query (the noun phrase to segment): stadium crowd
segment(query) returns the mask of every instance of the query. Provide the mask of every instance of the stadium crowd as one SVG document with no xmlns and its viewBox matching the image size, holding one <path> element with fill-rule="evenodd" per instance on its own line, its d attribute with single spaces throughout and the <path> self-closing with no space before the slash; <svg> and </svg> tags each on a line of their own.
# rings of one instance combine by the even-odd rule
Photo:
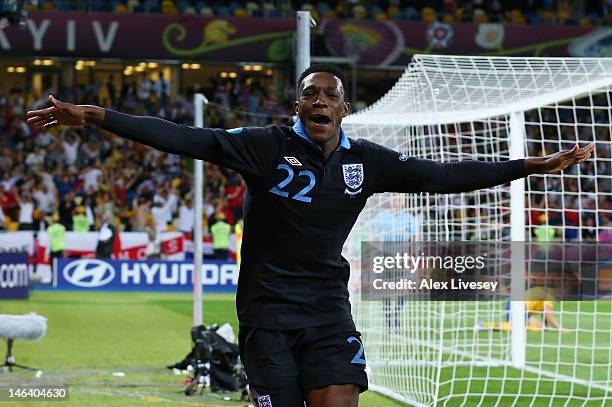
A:
<svg viewBox="0 0 612 407">
<path fill-rule="evenodd" d="M 79 10 L 132 13 L 198 14 L 207 16 L 236 17 L 252 16 L 257 17 L 276 17 L 293 18 L 296 10 L 309 10 L 316 19 L 322 18 L 331 19 L 337 18 L 362 19 L 423 21 L 502 22 L 521 24 L 584 25 L 608 23 L 611 9 L 608 0 L 573 1 L 567 0 L 494 0 L 490 1 L 478 0 L 346 0 L 337 1 L 325 0 L 302 1 L 278 0 L 234 0 L 230 1 L 210 0 L 87 0 L 83 1 L 63 0 L 32 0 L 28 6 L 30 10 L 36 9 L 51 10 Z"/>
<path fill-rule="evenodd" d="M 110 135 L 94 127 L 35 129 L 25 123 L 25 111 L 47 104 L 46 96 L 26 94 L 21 88 L 13 88 L 5 94 L 0 94 L 0 226 L 3 230 L 42 230 L 53 222 L 54 213 L 68 231 L 98 230 L 103 219 L 112 218 L 122 231 L 156 231 L 176 230 L 191 233 L 193 226 L 193 207 L 191 161 L 184 157 L 163 153 L 139 144 Z M 162 79 L 153 80 L 144 74 L 137 82 L 127 83 L 120 89 L 114 89 L 112 77 L 104 84 L 94 82 L 87 86 L 80 85 L 72 89 L 60 89 L 56 97 L 79 104 L 96 104 L 135 114 L 160 116 L 177 123 L 193 124 L 193 93 L 202 90 L 213 103 L 208 105 L 205 119 L 208 126 L 225 128 L 287 122 L 287 101 L 278 104 L 271 95 L 271 83 L 265 78 L 235 79 L 216 82 L 211 89 L 186 89 L 175 98 L 170 99 L 169 82 Z M 207 164 L 205 168 L 205 235 L 216 221 L 223 220 L 233 226 L 242 219 L 242 204 L 245 187 L 240 176 L 230 170 Z"/>
<path fill-rule="evenodd" d="M 30 108 L 38 108 L 47 104 L 46 96 L 27 94 L 23 89 L 14 88 L 0 95 L 0 227 L 5 230 L 40 230 L 50 225 L 53 213 L 69 231 L 97 230 L 105 219 L 113 219 L 120 231 L 158 231 L 175 230 L 190 233 L 193 227 L 193 207 L 191 161 L 183 157 L 160 152 L 131 141 L 112 136 L 94 127 L 37 130 L 26 124 L 24 114 Z M 137 81 L 126 82 L 121 89 L 115 89 L 113 77 L 109 76 L 106 83 L 95 82 L 57 91 L 58 98 L 80 104 L 95 104 L 134 114 L 159 116 L 178 123 L 193 124 L 193 93 L 201 90 L 212 102 L 206 109 L 206 126 L 222 128 L 264 125 L 270 123 L 289 124 L 295 90 L 288 85 L 281 93 L 286 99 L 277 102 L 271 78 L 250 78 L 216 79 L 210 88 L 191 87 L 171 99 L 170 84 L 160 74 L 155 81 L 144 73 Z M 609 176 L 597 176 L 610 173 L 610 143 L 599 143 L 596 152 L 597 158 L 581 165 L 581 177 L 565 177 L 563 186 L 557 177 L 532 176 L 528 185 L 531 212 L 527 220 L 533 237 L 550 240 L 562 238 L 612 241 L 612 194 Z M 242 206 L 245 187 L 240 175 L 207 163 L 205 170 L 205 235 L 216 221 L 224 220 L 232 227 L 242 218 Z M 536 156 L 570 147 L 570 143 L 558 144 L 558 130 L 568 141 L 574 138 L 573 108 L 560 108 L 558 113 L 552 110 L 533 111 L 526 115 L 529 155 Z M 580 137 L 586 142 L 594 139 L 604 141 L 610 138 L 605 110 L 577 109 L 576 122 L 582 123 Z M 557 113 L 563 126 L 545 126 L 543 136 L 539 128 L 541 120 L 552 122 Z M 472 212 L 465 214 L 469 220 L 488 215 L 476 213 L 477 204 L 467 202 Z M 598 191 L 598 195 L 584 191 Z"/>
<path fill-rule="evenodd" d="M 554 108 L 543 108 L 526 113 L 526 134 L 529 156 L 540 156 L 553 153 L 561 148 L 571 148 L 576 142 L 576 132 L 581 144 L 596 141 L 595 157 L 580 164 L 580 174 L 577 167 L 566 170 L 564 177 L 533 176 L 529 178 L 529 205 L 531 209 L 528 222 L 537 238 L 544 240 L 552 240 L 563 238 L 570 240 L 579 239 L 612 242 L 612 182 L 610 178 L 612 171 L 612 147 L 610 143 L 609 110 L 601 107 L 608 105 L 609 95 L 604 93 L 591 96 L 592 102 L 587 97 Z M 585 107 L 593 103 L 594 108 Z"/>
</svg>

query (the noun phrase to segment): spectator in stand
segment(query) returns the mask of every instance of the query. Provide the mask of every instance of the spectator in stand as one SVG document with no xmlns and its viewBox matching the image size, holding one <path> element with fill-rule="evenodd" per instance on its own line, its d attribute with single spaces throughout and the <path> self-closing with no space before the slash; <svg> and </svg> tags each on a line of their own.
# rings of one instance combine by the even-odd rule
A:
<svg viewBox="0 0 612 407">
<path fill-rule="evenodd" d="M 136 202 L 134 205 L 134 210 L 133 223 L 132 227 L 134 231 L 143 232 L 147 230 L 147 219 L 149 214 L 151 210 L 151 206 L 152 202 L 145 197 L 141 197 L 136 198 Z"/>
<path fill-rule="evenodd" d="M 14 187 L 14 181 L 12 180 L 10 172 L 6 171 L 3 175 L 2 179 L 0 182 L 0 187 L 2 190 L 7 191 Z"/>
<path fill-rule="evenodd" d="M 88 196 L 83 197 L 77 197 L 76 201 L 77 205 L 82 204 L 85 208 L 85 213 L 89 221 L 90 228 L 91 227 L 95 225 L 98 224 L 101 225 L 103 222 L 101 218 L 97 224 L 96 220 L 93 209 L 92 208 L 92 199 Z"/>
<path fill-rule="evenodd" d="M 68 130 L 65 137 L 63 144 L 64 152 L 65 165 L 69 167 L 75 165 L 77 161 L 78 156 L 78 152 L 80 143 L 79 138 L 76 132 L 72 130 Z"/>
<path fill-rule="evenodd" d="M 7 140 L 11 146 L 21 148 L 19 147 L 24 145 L 22 144 L 31 137 L 31 131 L 27 124 L 21 116 L 14 116 L 10 121 L 10 123 L 6 133 Z"/>
<path fill-rule="evenodd" d="M 203 204 L 203 210 L 204 226 L 208 231 L 208 226 L 215 222 L 213 216 L 216 211 L 215 205 L 214 207 L 213 202 L 210 192 L 206 192 L 204 197 Z"/>
<path fill-rule="evenodd" d="M 585 241 L 596 241 L 597 239 L 597 230 L 595 222 L 595 218 L 593 216 L 589 216 L 586 220 L 586 224 L 583 226 L 582 231 L 582 240 Z"/>
<path fill-rule="evenodd" d="M 85 213 L 85 209 L 84 206 L 77 206 L 74 211 L 74 215 L 72 217 L 73 232 L 85 232 L 89 231 L 90 225 L 89 220 Z"/>
<path fill-rule="evenodd" d="M 50 246 L 51 252 L 50 257 L 52 263 L 55 258 L 59 259 L 63 258 L 65 246 L 65 235 L 66 229 L 64 225 L 59 222 L 60 218 L 58 213 L 54 213 L 51 218 L 50 224 L 47 228 L 47 232 L 49 236 L 50 240 Z"/>
<path fill-rule="evenodd" d="M 55 141 L 55 137 L 51 131 L 49 130 L 42 130 L 36 137 L 35 142 L 38 146 L 44 149 L 48 147 Z M 40 106 L 43 107 L 45 106 Z"/>
<path fill-rule="evenodd" d="M 115 205 L 111 195 L 109 192 L 101 192 L 98 196 L 97 200 L 97 204 L 94 211 L 95 218 L 101 219 L 104 214 L 108 214 L 112 216 L 116 213 L 115 209 Z"/>
<path fill-rule="evenodd" d="M 158 202 L 153 202 L 151 210 L 151 214 L 153 219 L 154 228 L 156 232 L 161 233 L 165 231 L 167 227 L 167 214 L 164 205 L 161 201 L 156 201 Z"/>
<path fill-rule="evenodd" d="M 100 179 L 103 171 L 99 169 L 97 164 L 92 162 L 82 173 L 80 177 L 83 181 L 83 189 L 86 194 L 90 194 L 98 192 L 100 183 Z"/>
<path fill-rule="evenodd" d="M 101 224 L 100 228 L 98 232 L 98 240 L 96 248 L 96 258 L 101 259 L 105 258 L 107 259 L 112 257 L 114 247 L 117 236 L 118 231 L 114 224 L 112 217 L 108 214 L 104 214 L 101 220 Z"/>
<path fill-rule="evenodd" d="M 49 189 L 46 184 L 41 182 L 34 192 L 33 196 L 35 201 L 36 201 L 37 207 L 40 212 L 41 216 L 47 216 L 54 212 L 56 204 L 55 199 L 55 194 L 51 191 Z"/>
<path fill-rule="evenodd" d="M 238 268 L 238 270 L 240 270 L 241 258 L 241 248 L 242 244 L 243 228 L 243 220 L 241 219 L 236 222 L 236 223 L 234 227 L 234 231 L 236 240 L 236 260 Z"/>
<path fill-rule="evenodd" d="M 151 213 L 154 221 L 155 229 L 158 234 L 167 230 L 168 225 L 172 219 L 173 208 L 175 207 L 178 200 L 177 190 L 173 187 L 170 193 L 167 192 L 167 189 L 163 188 L 160 191 L 160 195 L 155 196 Z"/>
<path fill-rule="evenodd" d="M 64 196 L 75 189 L 77 182 L 75 178 L 71 173 L 64 169 L 60 174 L 55 176 L 53 180 L 54 180 L 55 186 L 57 190 L 59 199 L 63 200 Z"/>
<path fill-rule="evenodd" d="M 17 202 L 19 207 L 19 231 L 30 231 L 34 230 L 34 213 L 35 207 L 29 192 L 25 191 L 20 195 L 16 194 L 17 198 Z"/>
<path fill-rule="evenodd" d="M 101 144 L 93 138 L 82 144 L 80 149 L 79 158 L 84 163 L 93 163 L 97 162 L 100 158 L 101 148 Z M 81 166 L 87 166 L 82 164 L 81 164 Z"/>
<path fill-rule="evenodd" d="M 170 82 L 164 78 L 163 71 L 158 71 L 158 78 L 154 85 L 156 96 L 158 103 L 162 105 L 166 105 L 170 96 Z"/>
<path fill-rule="evenodd" d="M 47 148 L 47 152 L 45 156 L 45 167 L 52 169 L 57 169 L 62 168 L 66 160 L 65 154 L 65 150 L 63 144 L 58 137 L 51 142 Z"/>
<path fill-rule="evenodd" d="M 212 236 L 215 258 L 221 260 L 227 260 L 229 257 L 229 241 L 231 234 L 231 226 L 226 222 L 224 213 L 219 211 L 215 215 L 215 223 L 209 228 Z"/>
<path fill-rule="evenodd" d="M 5 175 L 9 175 L 9 171 L 13 166 L 14 161 L 10 150 L 8 147 L 4 147 L 1 149 L 0 160 L 0 171 L 5 171 Z"/>
<path fill-rule="evenodd" d="M 206 171 L 206 181 L 207 191 L 210 192 L 212 199 L 218 199 L 225 195 L 225 187 L 227 180 L 223 173 L 219 168 L 219 167 L 213 164 L 208 164 Z"/>
<path fill-rule="evenodd" d="M 178 230 L 183 233 L 188 234 L 193 233 L 194 223 L 195 211 L 193 207 L 193 203 L 191 198 L 186 198 L 181 205 L 179 209 L 179 217 Z"/>
<path fill-rule="evenodd" d="M 25 99 L 24 97 L 24 93 L 22 89 L 17 87 L 10 88 L 9 101 L 10 113 L 13 115 L 21 115 L 25 113 L 24 106 Z"/>
<path fill-rule="evenodd" d="M 143 106 L 148 110 L 150 107 L 150 100 L 152 92 L 154 85 L 150 79 L 147 73 L 143 73 L 142 77 L 139 83 L 138 99 Z"/>
<path fill-rule="evenodd" d="M 233 212 L 225 199 L 221 198 L 217 200 L 217 212 L 219 212 L 223 213 L 226 221 L 230 224 L 234 224 L 235 220 Z M 214 219 L 212 223 L 210 224 L 214 223 Z"/>
<path fill-rule="evenodd" d="M 106 83 L 105 84 L 107 92 L 109 96 L 111 106 L 112 105 L 116 105 L 117 99 L 115 84 L 114 76 L 111 74 L 107 79 Z"/>
<path fill-rule="evenodd" d="M 157 233 L 154 227 L 149 225 L 146 229 L 147 236 L 148 238 L 148 242 L 146 246 L 145 253 L 147 259 L 158 259 L 162 257 L 161 244 L 161 234 Z"/>
<path fill-rule="evenodd" d="M 234 220 L 234 223 L 243 217 L 242 210 L 243 212 L 243 198 L 246 188 L 242 179 L 238 174 L 232 174 L 229 179 L 228 183 L 229 185 L 226 190 L 226 196 L 229 208 L 232 212 Z"/>
<path fill-rule="evenodd" d="M 125 82 L 123 86 L 121 92 L 121 106 L 127 111 L 135 112 L 138 101 L 136 87 L 136 83 L 129 83 Z"/>
<path fill-rule="evenodd" d="M 73 229 L 73 213 L 76 206 L 74 200 L 74 193 L 71 191 L 67 191 L 64 195 L 59 206 L 58 210 L 60 221 L 68 231 Z"/>
<path fill-rule="evenodd" d="M 45 153 L 37 144 L 34 148 L 34 150 L 27 155 L 25 162 L 26 165 L 31 168 L 34 167 L 44 164 L 45 160 Z"/>
<path fill-rule="evenodd" d="M 19 212 L 19 207 L 17 198 L 16 189 L 12 187 L 8 190 L 0 189 L 0 205 L 5 215 L 14 220 L 17 219 Z"/>
<path fill-rule="evenodd" d="M 546 242 L 553 241 L 555 237 L 555 231 L 554 227 L 549 225 L 548 221 L 548 217 L 546 214 L 542 214 L 539 219 L 540 224 L 534 229 L 535 240 L 539 242 Z"/>
</svg>

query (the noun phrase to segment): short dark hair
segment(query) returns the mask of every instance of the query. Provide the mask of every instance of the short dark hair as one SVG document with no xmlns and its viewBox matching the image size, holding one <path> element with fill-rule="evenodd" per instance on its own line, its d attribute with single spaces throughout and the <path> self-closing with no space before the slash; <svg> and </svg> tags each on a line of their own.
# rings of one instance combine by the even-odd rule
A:
<svg viewBox="0 0 612 407">
<path fill-rule="evenodd" d="M 340 68 L 336 65 L 330 64 L 316 64 L 312 65 L 302 72 L 298 80 L 297 84 L 297 88 L 298 92 L 305 77 L 311 74 L 319 72 L 326 72 L 331 74 L 338 78 L 341 82 L 346 98 L 346 80 L 344 74 Z"/>
</svg>

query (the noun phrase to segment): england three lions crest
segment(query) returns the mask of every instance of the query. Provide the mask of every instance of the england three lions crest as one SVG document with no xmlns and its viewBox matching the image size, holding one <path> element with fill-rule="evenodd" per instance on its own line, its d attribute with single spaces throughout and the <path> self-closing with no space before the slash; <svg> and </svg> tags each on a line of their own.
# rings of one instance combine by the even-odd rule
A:
<svg viewBox="0 0 612 407">
<path fill-rule="evenodd" d="M 363 164 L 359 163 L 352 164 L 342 164 L 344 182 L 347 187 L 344 193 L 352 196 L 359 194 L 362 190 L 361 186 L 362 186 L 364 178 Z"/>
</svg>

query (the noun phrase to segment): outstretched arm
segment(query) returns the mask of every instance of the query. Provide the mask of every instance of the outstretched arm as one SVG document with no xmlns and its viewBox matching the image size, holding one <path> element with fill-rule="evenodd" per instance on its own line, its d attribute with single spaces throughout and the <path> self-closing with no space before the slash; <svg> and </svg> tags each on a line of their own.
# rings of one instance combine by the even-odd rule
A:
<svg viewBox="0 0 612 407">
<path fill-rule="evenodd" d="M 52 107 L 28 112 L 28 124 L 38 127 L 47 127 L 59 125 L 77 126 L 88 124 L 96 125 L 120 136 L 155 148 L 162 151 L 208 161 L 234 170 L 243 175 L 259 177 L 268 171 L 279 148 L 276 139 L 278 135 L 263 128 L 252 128 L 242 129 L 236 134 L 221 129 L 201 128 L 177 124 L 156 117 L 134 116 L 91 105 L 76 105 L 59 101 L 52 96 L 48 96 Z"/>
<path fill-rule="evenodd" d="M 525 171 L 524 160 L 514 160 L 502 162 L 490 162 L 469 160 L 465 161 L 444 163 L 428 160 L 413 159 L 414 173 L 418 174 L 416 179 L 419 192 L 448 193 L 456 193 L 472 191 L 506 183 L 512 180 L 528 175 Z"/>
<path fill-rule="evenodd" d="M 372 192 L 415 192 L 456 193 L 472 191 L 502 184 L 536 173 L 545 174 L 555 173 L 589 158 L 594 147 L 593 143 L 580 149 L 577 144 L 574 148 L 541 158 L 531 158 L 498 162 L 490 162 L 469 160 L 456 162 L 439 162 L 431 160 L 410 157 L 370 142 L 371 165 L 365 176 L 374 173 L 370 180 L 373 184 Z"/>
<path fill-rule="evenodd" d="M 518 178 L 522 178 L 531 174 L 549 174 L 556 173 L 585 160 L 590 157 L 595 144 L 590 144 L 580 149 L 577 143 L 572 149 L 559 152 L 555 154 L 539 158 L 527 158 L 523 160 L 512 160 L 500 162 L 466 161 L 447 163 L 428 162 L 420 164 L 423 178 L 422 190 L 428 192 L 452 193 L 457 192 L 464 192 L 486 188 L 506 183 Z"/>
<path fill-rule="evenodd" d="M 50 95 L 49 100 L 53 105 L 48 108 L 28 112 L 28 124 L 38 127 L 48 127 L 60 125 L 76 126 L 90 124 L 99 126 L 122 137 L 156 148 L 162 151 L 203 159 L 202 153 L 214 148 L 214 137 L 203 130 L 198 128 L 176 124 L 166 120 L 154 117 L 135 116 L 121 113 L 91 105 L 76 105 L 59 101 Z"/>
</svg>

